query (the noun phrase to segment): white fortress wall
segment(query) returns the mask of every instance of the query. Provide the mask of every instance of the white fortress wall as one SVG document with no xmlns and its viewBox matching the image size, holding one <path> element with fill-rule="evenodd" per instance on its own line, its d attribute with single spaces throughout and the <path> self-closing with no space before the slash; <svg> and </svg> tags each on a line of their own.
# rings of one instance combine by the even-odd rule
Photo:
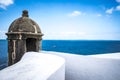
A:
<svg viewBox="0 0 120 80">
<path fill-rule="evenodd" d="M 50 54 L 46 54 L 34 52 L 27 52 L 29 53 L 25 53 L 25 54 L 19 62 L 15 64 L 0 71 L 0 80 L 65 80 L 65 60 L 62 58 L 55 55 Z"/>
<path fill-rule="evenodd" d="M 55 52 L 49 52 L 43 51 L 43 53 L 52 54 L 62 57 L 66 60 L 65 69 L 65 80 L 120 80 L 120 71 L 119 73 L 120 67 L 120 53 L 112 53 L 100 55 L 89 56 L 85 56 L 72 54 L 63 53 Z M 109 55 L 109 59 L 108 57 Z"/>
</svg>

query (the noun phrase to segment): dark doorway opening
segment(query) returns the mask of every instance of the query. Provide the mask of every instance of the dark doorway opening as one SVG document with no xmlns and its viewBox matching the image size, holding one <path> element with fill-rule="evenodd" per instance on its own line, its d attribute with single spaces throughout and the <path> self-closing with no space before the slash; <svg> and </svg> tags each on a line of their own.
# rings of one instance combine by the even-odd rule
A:
<svg viewBox="0 0 120 80">
<path fill-rule="evenodd" d="M 27 52 L 32 51 L 36 51 L 36 39 L 32 38 L 28 38 L 27 40 L 26 38 L 26 48 Z"/>
</svg>

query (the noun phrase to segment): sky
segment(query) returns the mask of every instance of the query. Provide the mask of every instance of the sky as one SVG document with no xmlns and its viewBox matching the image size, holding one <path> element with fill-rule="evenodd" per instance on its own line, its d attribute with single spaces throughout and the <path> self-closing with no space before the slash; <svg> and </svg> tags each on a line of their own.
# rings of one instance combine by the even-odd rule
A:
<svg viewBox="0 0 120 80">
<path fill-rule="evenodd" d="M 120 0 L 0 0 L 0 39 L 5 39 L 7 36 L 4 34 L 7 32 L 10 25 L 14 20 L 20 17 L 21 17 L 23 9 L 24 10 L 28 10 L 29 12 L 29 17 L 38 23 L 43 34 L 44 34 L 43 39 L 46 40 L 44 39 L 67 40 L 120 40 L 120 20 L 119 22 L 120 16 Z"/>
</svg>

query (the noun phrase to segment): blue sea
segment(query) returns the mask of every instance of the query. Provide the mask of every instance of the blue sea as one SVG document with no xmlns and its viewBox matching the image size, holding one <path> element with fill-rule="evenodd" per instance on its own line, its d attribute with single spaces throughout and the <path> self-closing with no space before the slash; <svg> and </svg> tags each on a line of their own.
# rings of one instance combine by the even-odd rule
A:
<svg viewBox="0 0 120 80">
<path fill-rule="evenodd" d="M 42 43 L 42 50 L 47 51 L 52 51 L 61 52 L 73 54 L 84 55 L 89 55 L 98 54 L 102 54 L 113 53 L 120 52 L 120 41 L 108 40 L 43 40 Z M 7 40 L 0 40 L 0 69 L 2 69 L 6 67 L 7 59 L 7 53 L 8 55 L 7 46 Z"/>
</svg>

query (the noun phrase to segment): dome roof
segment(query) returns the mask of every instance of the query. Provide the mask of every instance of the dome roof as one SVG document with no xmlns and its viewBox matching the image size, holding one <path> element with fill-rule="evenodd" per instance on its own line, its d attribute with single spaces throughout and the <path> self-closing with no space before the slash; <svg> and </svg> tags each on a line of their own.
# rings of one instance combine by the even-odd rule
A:
<svg viewBox="0 0 120 80">
<path fill-rule="evenodd" d="M 38 24 L 34 21 L 28 17 L 28 11 L 26 10 L 24 10 L 22 15 L 23 16 L 13 21 L 10 26 L 8 32 L 24 32 L 37 33 L 41 33 L 41 31 Z"/>
</svg>

